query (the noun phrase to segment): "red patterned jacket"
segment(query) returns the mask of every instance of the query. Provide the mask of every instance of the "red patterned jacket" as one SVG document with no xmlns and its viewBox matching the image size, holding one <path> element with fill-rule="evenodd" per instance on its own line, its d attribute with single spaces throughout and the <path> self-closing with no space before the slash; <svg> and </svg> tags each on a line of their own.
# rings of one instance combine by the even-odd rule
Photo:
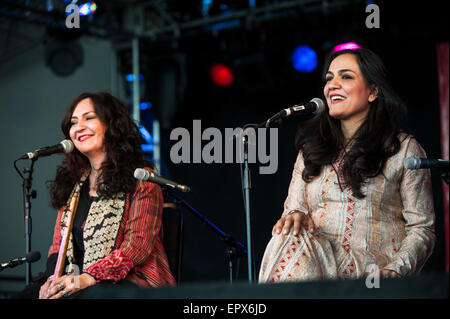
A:
<svg viewBox="0 0 450 319">
<path fill-rule="evenodd" d="M 107 256 L 84 270 L 98 280 L 110 280 L 117 281 L 126 279 L 142 287 L 153 287 L 175 285 L 175 280 L 170 270 L 166 253 L 162 244 L 162 218 L 163 196 L 160 187 L 153 183 L 138 181 L 131 203 L 128 196 L 123 216 L 116 240 L 115 249 Z M 59 210 L 54 230 L 53 242 L 49 249 L 49 255 L 58 254 L 62 239 L 61 234 L 60 223 L 64 207 Z"/>
</svg>

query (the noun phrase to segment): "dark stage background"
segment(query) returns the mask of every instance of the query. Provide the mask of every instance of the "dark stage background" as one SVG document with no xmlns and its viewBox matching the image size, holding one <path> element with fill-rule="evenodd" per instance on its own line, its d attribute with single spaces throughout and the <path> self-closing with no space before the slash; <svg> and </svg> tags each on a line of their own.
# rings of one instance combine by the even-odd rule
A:
<svg viewBox="0 0 450 319">
<path fill-rule="evenodd" d="M 314 6 L 295 6 L 287 10 L 276 11 L 259 19 L 241 18 L 238 23 L 210 29 L 204 28 L 182 29 L 179 36 L 150 37 L 140 40 L 140 69 L 145 78 L 141 86 L 141 101 L 152 101 L 152 109 L 140 111 L 143 125 L 150 125 L 153 116 L 161 122 L 161 174 L 191 187 L 194 192 L 182 195 L 189 203 L 224 231 L 246 246 L 245 216 L 239 164 L 173 164 L 168 156 L 174 141 L 169 140 L 170 132 L 177 127 L 185 127 L 192 133 L 193 119 L 201 120 L 202 130 L 212 126 L 220 129 L 241 127 L 245 124 L 262 122 L 281 109 L 322 96 L 323 79 L 321 74 L 323 62 L 333 46 L 339 43 L 353 41 L 378 53 L 386 64 L 394 87 L 407 104 L 409 113 L 408 121 L 405 125 L 418 139 L 430 158 L 441 158 L 439 100 L 436 48 L 437 43 L 448 42 L 448 18 L 442 2 L 358 1 L 328 1 L 328 7 L 321 1 L 310 1 Z M 291 118 L 278 127 L 278 169 L 275 174 L 261 175 L 258 171 L 259 165 L 251 165 L 252 175 L 251 203 L 253 220 L 252 224 L 257 277 L 265 247 L 271 236 L 272 226 L 281 214 L 296 156 L 294 141 L 296 131 L 301 122 L 300 118 Z M 228 280 L 228 263 L 225 252 L 226 247 L 219 237 L 188 211 L 184 211 L 184 223 L 182 272 L 180 285 L 195 282 Z M 445 242 L 442 182 L 438 174 L 433 171 L 433 188 L 435 202 L 437 245 L 423 273 L 445 272 Z M 122 82 L 116 95 L 129 102 L 132 96 L 129 83 L 125 83 L 124 78 L 131 70 L 131 48 L 124 44 L 127 37 L 108 35 L 102 39 L 109 41 L 117 57 L 118 82 Z M 300 73 L 293 68 L 290 59 L 291 51 L 300 44 L 310 45 L 318 55 L 318 66 L 312 73 Z M 232 68 L 235 77 L 232 85 L 226 88 L 217 86 L 210 80 L 209 69 L 214 62 L 223 62 Z M 162 1 L 178 22 L 185 16 L 195 17 L 196 1 Z M 380 7 L 380 29 L 368 29 L 365 24 L 366 16 L 365 7 L 374 2 Z M 236 266 L 234 279 L 245 281 L 247 277 L 247 260 L 244 256 Z M 34 237 L 46 236 L 47 243 L 54 224 L 47 223 L 33 233 Z M 249 4 L 236 1 L 211 1 L 239 10 Z M 60 111 L 61 115 L 71 99 L 82 92 L 68 91 Z M 115 8 L 119 11 L 130 5 L 123 1 L 110 1 L 108 8 Z M 43 124 L 47 130 L 59 133 L 59 121 Z M 21 255 L 23 242 L 19 242 L 16 249 L 7 249 L 9 254 Z M 75 36 L 75 40 L 93 38 L 92 34 L 85 32 Z M 16 19 L 5 15 L 0 15 L 4 22 Z M 22 233 L 22 226 L 16 222 L 15 232 Z M 272 1 L 256 1 L 257 7 Z M 94 67 L 88 72 L 93 76 L 98 72 Z M 20 193 L 20 186 L 16 180 L 15 191 Z M 69 37 L 64 30 L 59 30 L 63 37 Z M 39 87 L 45 82 L 28 84 Z M 97 1 L 99 5 L 99 17 L 103 1 Z M 45 203 L 46 198 L 42 195 L 38 200 Z M 84 60 L 88 64 L 89 56 L 86 52 Z M 4 215 L 1 220 L 8 221 L 9 215 Z M 4 272 L 2 278 L 13 278 Z M 39 147 L 36 140 L 30 147 Z M 17 212 L 21 205 L 18 197 Z M 40 252 L 45 256 L 47 247 Z M 30 23 L 19 18 L 20 23 Z M 92 90 L 87 85 L 82 90 Z M 42 270 L 35 268 L 34 274 Z M 18 271 L 15 278 L 22 276 Z"/>
</svg>

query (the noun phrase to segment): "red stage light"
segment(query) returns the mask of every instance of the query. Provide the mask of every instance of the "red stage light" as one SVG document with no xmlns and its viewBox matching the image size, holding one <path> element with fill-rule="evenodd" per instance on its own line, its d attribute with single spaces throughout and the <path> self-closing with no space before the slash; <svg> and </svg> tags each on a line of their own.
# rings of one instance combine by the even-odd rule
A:
<svg viewBox="0 0 450 319">
<path fill-rule="evenodd" d="M 233 73 L 229 67 L 221 63 L 216 63 L 211 67 L 210 72 L 211 77 L 213 82 L 217 85 L 222 87 L 226 87 L 230 86 L 233 82 L 234 81 L 234 77 Z"/>
</svg>

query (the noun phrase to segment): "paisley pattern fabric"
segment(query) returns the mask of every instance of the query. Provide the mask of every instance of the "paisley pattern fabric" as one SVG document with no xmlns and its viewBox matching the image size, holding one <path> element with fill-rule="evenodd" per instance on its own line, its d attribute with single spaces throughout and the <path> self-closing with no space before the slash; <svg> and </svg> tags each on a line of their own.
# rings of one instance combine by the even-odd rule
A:
<svg viewBox="0 0 450 319">
<path fill-rule="evenodd" d="M 354 197 L 349 187 L 340 183 L 339 178 L 341 163 L 325 166 L 320 175 L 308 183 L 304 182 L 301 175 L 304 168 L 303 158 L 300 152 L 297 158 L 284 207 L 283 216 L 297 209 L 310 216 L 319 230 L 313 234 L 303 230 L 295 237 L 292 232 L 286 235 L 273 235 L 266 248 L 259 273 L 259 282 L 266 282 L 336 279 L 355 279 L 364 275 L 368 266 L 374 264 L 381 268 L 392 270 L 402 276 L 418 274 L 431 254 L 436 240 L 434 232 L 434 213 L 430 171 L 426 169 L 414 170 L 405 169 L 403 164 L 406 157 L 426 157 L 424 150 L 413 137 L 405 134 L 399 137 L 402 142 L 400 151 L 388 160 L 382 174 L 368 180 L 362 187 L 365 198 L 359 199 Z"/>
<path fill-rule="evenodd" d="M 118 232 L 123 215 L 125 204 L 125 195 L 122 193 L 112 199 L 99 199 L 94 201 L 91 205 L 85 225 L 83 233 L 84 251 L 83 270 L 94 264 L 108 255 L 114 248 Z M 67 258 L 71 268 L 76 261 L 74 257 L 73 246 L 73 236 L 71 232 L 67 252 Z M 64 225 L 68 223 L 68 210 L 65 210 L 60 223 Z M 81 180 L 77 183 L 81 188 L 87 177 L 89 172 L 83 174 Z M 69 204 L 73 195 L 80 197 L 80 194 L 73 191 L 68 201 Z M 61 237 L 63 237 L 64 227 L 61 230 Z"/>
<path fill-rule="evenodd" d="M 85 225 L 83 234 L 83 238 L 85 249 L 83 264 L 83 270 L 94 264 L 108 255 L 114 248 L 118 232 L 122 218 L 125 206 L 125 195 L 123 194 L 114 199 L 101 199 L 92 203 L 89 212 Z"/>
</svg>

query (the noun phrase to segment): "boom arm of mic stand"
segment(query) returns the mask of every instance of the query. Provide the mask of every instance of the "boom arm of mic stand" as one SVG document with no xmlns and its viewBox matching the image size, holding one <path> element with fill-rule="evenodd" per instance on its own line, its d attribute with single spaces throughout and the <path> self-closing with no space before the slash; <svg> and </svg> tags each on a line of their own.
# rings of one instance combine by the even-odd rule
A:
<svg viewBox="0 0 450 319">
<path fill-rule="evenodd" d="M 228 234 L 223 231 L 203 215 L 195 209 L 185 200 L 178 195 L 177 195 L 175 191 L 171 189 L 169 192 L 170 196 L 174 198 L 177 203 L 192 213 L 211 229 L 212 231 L 216 233 L 219 237 L 227 246 L 227 255 L 230 265 L 237 258 L 243 256 L 248 253 L 244 245 L 235 239 L 232 235 Z M 232 277 L 232 269 L 230 269 L 230 282 Z"/>
</svg>

